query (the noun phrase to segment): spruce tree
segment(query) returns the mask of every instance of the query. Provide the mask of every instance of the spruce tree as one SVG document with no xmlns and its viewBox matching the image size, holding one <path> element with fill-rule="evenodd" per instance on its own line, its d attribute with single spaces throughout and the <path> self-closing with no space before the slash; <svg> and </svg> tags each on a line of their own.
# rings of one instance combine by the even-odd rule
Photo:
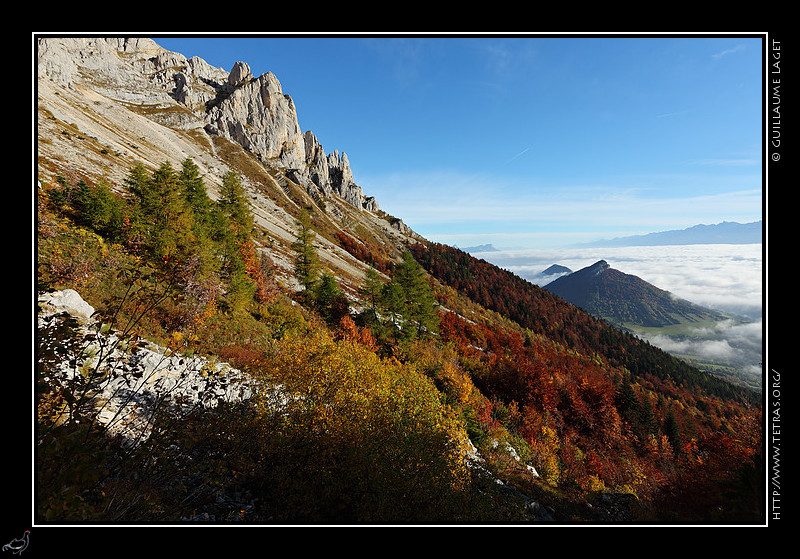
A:
<svg viewBox="0 0 800 559">
<path fill-rule="evenodd" d="M 194 221 L 196 233 L 205 237 L 210 237 L 213 209 L 213 205 L 211 200 L 208 195 L 203 179 L 196 164 L 189 158 L 184 161 L 178 179 L 182 189 L 185 198 L 194 215 Z"/>
<path fill-rule="evenodd" d="M 125 183 L 134 196 L 134 214 L 137 228 L 142 237 L 144 244 L 156 257 L 166 260 L 183 259 L 193 252 L 196 239 L 193 233 L 193 216 L 183 194 L 177 175 L 169 163 L 165 162 L 148 178 L 142 165 L 135 166 Z"/>
<path fill-rule="evenodd" d="M 82 178 L 78 183 L 72 201 L 73 208 L 78 212 L 80 221 L 102 235 L 113 240 L 117 238 L 121 233 L 123 217 L 123 209 L 121 200 L 112 192 L 110 187 L 104 180 L 95 185 L 90 185 Z"/>
<path fill-rule="evenodd" d="M 143 163 L 138 162 L 130 171 L 124 182 L 127 190 L 137 199 L 142 199 L 147 186 L 150 181 L 150 177 Z"/>
</svg>

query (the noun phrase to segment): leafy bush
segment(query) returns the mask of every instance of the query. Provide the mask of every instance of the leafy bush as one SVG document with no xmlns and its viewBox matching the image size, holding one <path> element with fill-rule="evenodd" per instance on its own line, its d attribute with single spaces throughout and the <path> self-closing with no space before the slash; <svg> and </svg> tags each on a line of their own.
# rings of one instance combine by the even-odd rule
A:
<svg viewBox="0 0 800 559">
<path fill-rule="evenodd" d="M 359 345 L 348 341 L 335 341 L 326 330 L 316 330 L 306 337 L 285 340 L 264 373 L 295 397 L 279 410 L 266 408 L 260 421 L 263 444 L 262 467 L 257 475 L 268 506 L 262 513 L 297 521 L 318 522 L 347 521 L 449 521 L 473 519 L 482 512 L 471 486 L 471 475 L 463 460 L 466 449 L 465 435 L 449 408 L 441 404 L 438 393 L 431 381 L 412 366 L 404 365 L 393 359 L 385 360 Z M 471 507 L 461 508 L 469 501 L 475 501 Z"/>
</svg>

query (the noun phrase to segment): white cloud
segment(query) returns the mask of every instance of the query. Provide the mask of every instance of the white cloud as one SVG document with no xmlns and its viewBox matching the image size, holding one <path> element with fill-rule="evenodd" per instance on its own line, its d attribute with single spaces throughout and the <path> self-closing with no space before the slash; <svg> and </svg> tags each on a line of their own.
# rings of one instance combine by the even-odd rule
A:
<svg viewBox="0 0 800 559">
<path fill-rule="evenodd" d="M 731 346 L 729 340 L 678 340 L 662 335 L 657 335 L 653 336 L 643 336 L 652 344 L 670 353 L 684 354 L 695 356 L 701 356 L 709 359 L 726 360 L 731 360 L 741 356 L 743 352 Z"/>
<path fill-rule="evenodd" d="M 575 271 L 603 259 L 620 271 L 637 276 L 677 296 L 707 307 L 752 317 L 755 321 L 748 323 L 741 323 L 727 320 L 702 328 L 697 328 L 685 339 L 676 339 L 661 335 L 640 335 L 654 345 L 668 352 L 714 360 L 734 365 L 742 373 L 756 379 L 761 377 L 761 364 L 763 352 L 762 294 L 762 245 L 704 245 L 525 250 L 482 253 L 478 256 L 507 269 L 535 283 L 541 284 L 540 273 L 554 263 L 565 266 Z"/>
</svg>

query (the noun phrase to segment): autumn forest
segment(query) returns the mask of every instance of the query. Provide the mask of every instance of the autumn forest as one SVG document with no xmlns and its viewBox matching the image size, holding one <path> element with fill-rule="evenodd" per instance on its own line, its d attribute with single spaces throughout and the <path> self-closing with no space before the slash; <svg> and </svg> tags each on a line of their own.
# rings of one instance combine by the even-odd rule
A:
<svg viewBox="0 0 800 559">
<path fill-rule="evenodd" d="M 75 288 L 97 309 L 103 323 L 133 336 L 154 340 L 176 352 L 217 356 L 266 385 L 279 385 L 293 395 L 279 411 L 267 404 L 269 393 L 256 391 L 251 401 L 195 412 L 176 421 L 165 414 L 154 417 L 155 434 L 137 448 L 122 447 L 75 397 L 86 385 L 54 384 L 50 374 L 61 356 L 77 343 L 77 329 L 69 322 L 37 334 L 36 517 L 47 522 L 179 522 L 197 510 L 213 510 L 217 521 L 264 524 L 391 523 L 515 523 L 532 521 L 525 503 L 540 502 L 554 523 L 755 524 L 763 521 L 763 456 L 761 395 L 706 375 L 631 334 L 619 330 L 518 277 L 455 248 L 426 241 L 412 242 L 394 253 L 353 233 L 328 232 L 314 219 L 326 211 L 315 204 L 300 204 L 295 211 L 296 239 L 289 249 L 299 290 L 280 281 L 250 212 L 239 176 L 226 174 L 218 201 L 212 201 L 197 167 L 188 158 L 181 167 L 132 168 L 125 184 L 117 187 L 74 175 L 41 185 L 37 203 L 37 291 Z M 322 237 L 369 266 L 356 295 L 347 292 L 319 257 L 314 241 Z M 219 495 L 243 495 L 235 506 L 222 504 Z M 479 453 L 481 468 L 464 458 Z"/>
</svg>

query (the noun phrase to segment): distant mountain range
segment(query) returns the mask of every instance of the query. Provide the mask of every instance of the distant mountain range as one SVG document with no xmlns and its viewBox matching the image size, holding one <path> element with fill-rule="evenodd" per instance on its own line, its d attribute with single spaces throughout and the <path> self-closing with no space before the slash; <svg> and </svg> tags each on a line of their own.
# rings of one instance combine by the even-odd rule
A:
<svg viewBox="0 0 800 559">
<path fill-rule="evenodd" d="M 613 324 L 624 326 L 662 327 L 688 322 L 711 320 L 719 321 L 729 317 L 721 313 L 678 298 L 669 292 L 659 288 L 634 275 L 627 274 L 613 268 L 603 259 L 592 265 L 572 273 L 560 277 L 543 287 L 550 292 L 596 316 L 607 320 Z"/>
<path fill-rule="evenodd" d="M 718 244 L 747 244 L 762 243 L 762 220 L 749 223 L 725 222 L 712 225 L 701 224 L 681 230 L 674 230 L 602 240 L 574 245 L 578 247 L 656 246 L 665 245 Z"/>
</svg>

